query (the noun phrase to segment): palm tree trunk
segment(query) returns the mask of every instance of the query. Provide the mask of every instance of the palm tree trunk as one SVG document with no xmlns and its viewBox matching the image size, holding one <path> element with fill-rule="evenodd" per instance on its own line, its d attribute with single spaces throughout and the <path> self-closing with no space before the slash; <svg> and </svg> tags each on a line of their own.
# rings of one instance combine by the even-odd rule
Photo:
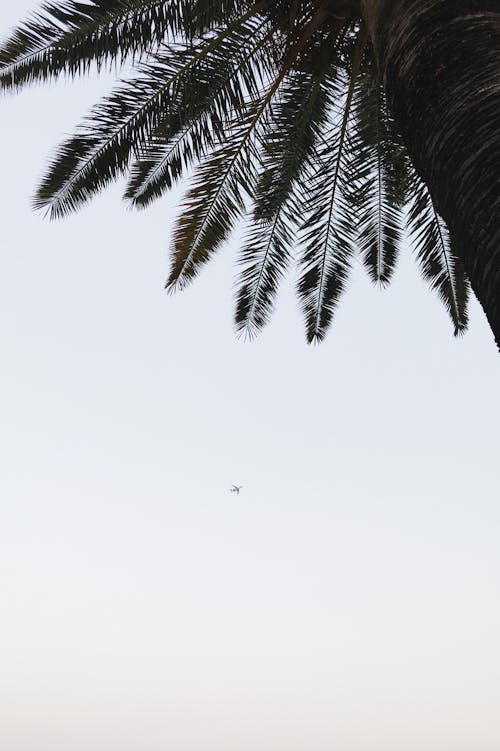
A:
<svg viewBox="0 0 500 751">
<path fill-rule="evenodd" d="M 456 251 L 463 262 L 473 289 L 485 312 L 500 349 L 500 0 L 362 0 L 363 13 L 374 45 L 380 73 L 392 111 L 416 168 L 428 187 L 437 209 L 447 222 Z"/>
</svg>

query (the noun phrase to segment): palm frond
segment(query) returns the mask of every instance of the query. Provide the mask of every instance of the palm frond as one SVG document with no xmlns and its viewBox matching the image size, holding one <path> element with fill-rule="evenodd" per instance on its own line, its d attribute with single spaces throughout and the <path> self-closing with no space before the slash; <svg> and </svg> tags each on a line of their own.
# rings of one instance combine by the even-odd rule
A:
<svg viewBox="0 0 500 751">
<path fill-rule="evenodd" d="M 289 49 L 279 71 L 263 97 L 250 107 L 249 114 L 242 124 L 240 115 L 238 122 L 223 147 L 217 150 L 201 166 L 195 176 L 195 185 L 188 195 L 184 210 L 178 221 L 174 243 L 174 259 L 170 275 L 166 285 L 171 290 L 183 286 L 197 274 L 200 267 L 227 236 L 244 208 L 243 193 L 251 196 L 254 188 L 260 154 L 258 144 L 263 132 L 269 132 L 269 127 L 265 125 L 265 116 L 283 81 L 290 71 L 317 28 L 318 19 L 314 17 L 301 31 Z"/>
<path fill-rule="evenodd" d="M 258 158 L 254 134 L 266 103 L 266 97 L 249 105 L 245 116 L 240 115 L 237 122 L 226 129 L 226 140 L 199 167 L 195 173 L 192 186 L 187 196 L 175 230 L 172 265 L 166 287 L 171 290 L 182 288 L 197 275 L 199 269 L 227 237 L 244 209 L 244 194 L 251 195 L 255 183 Z"/>
<path fill-rule="evenodd" d="M 432 200 L 424 184 L 412 169 L 410 188 L 411 198 L 408 213 L 408 226 L 417 258 L 423 277 L 438 294 L 452 320 L 455 335 L 460 335 L 468 328 L 468 305 L 470 286 L 461 262 L 453 252 L 448 231 L 445 223 L 435 210 Z"/>
<path fill-rule="evenodd" d="M 305 319 L 307 340 L 311 342 L 323 340 L 348 277 L 353 249 L 354 234 L 349 212 L 349 205 L 346 199 L 344 187 L 346 162 L 344 150 L 345 141 L 332 135 L 330 144 L 335 157 L 322 165 L 308 181 L 307 190 L 311 197 L 301 225 L 299 229 L 299 243 L 305 247 L 299 264 L 298 296 Z"/>
<path fill-rule="evenodd" d="M 247 13 L 210 40 L 187 46 L 176 45 L 164 46 L 156 55 L 154 61 L 141 66 L 142 77 L 122 83 L 114 92 L 95 107 L 78 132 L 61 146 L 37 192 L 35 203 L 36 208 L 48 208 L 52 217 L 61 216 L 77 208 L 122 172 L 128 165 L 132 152 L 136 152 L 161 122 L 167 120 L 172 110 L 176 113 L 177 92 L 184 92 L 183 82 L 191 80 L 191 73 L 216 49 L 230 55 L 234 47 L 227 41 L 254 14 L 251 8 Z"/>
<path fill-rule="evenodd" d="M 125 196 L 137 207 L 142 208 L 147 206 L 169 189 L 191 164 L 203 157 L 225 138 L 225 125 L 235 113 L 244 109 L 246 100 L 257 97 L 264 87 L 269 73 L 265 52 L 265 45 L 269 39 L 269 32 L 266 28 L 266 22 L 252 18 L 237 31 L 220 50 L 217 46 L 204 62 L 203 68 L 194 70 L 192 76 L 184 78 L 182 92 L 178 87 L 175 108 L 144 144 L 136 161 L 132 166 Z"/>
<path fill-rule="evenodd" d="M 352 119 L 351 107 L 366 41 L 366 33 L 361 31 L 352 54 L 352 62 L 347 91 L 343 99 L 343 107 L 339 106 L 345 86 L 341 76 L 325 78 L 325 85 L 331 100 L 332 122 L 323 153 L 318 152 L 317 159 L 318 166 L 308 181 L 307 188 L 310 195 L 309 211 L 305 215 L 301 230 L 301 240 L 304 246 L 304 252 L 299 267 L 298 294 L 306 324 L 306 334 L 308 342 L 321 341 L 325 336 L 336 306 L 347 280 L 353 250 L 354 230 L 355 225 L 347 198 L 349 179 L 349 162 L 346 153 L 349 142 L 349 127 Z M 335 132 L 333 126 L 335 122 L 340 123 Z"/>
<path fill-rule="evenodd" d="M 99 67 L 113 63 L 121 64 L 129 57 L 135 57 L 155 50 L 167 39 L 173 35 L 186 39 L 205 33 L 221 22 L 231 21 L 238 12 L 244 12 L 245 3 L 241 0 L 127 0 L 94 0 L 90 2 L 79 2 L 75 0 L 59 0 L 59 2 L 46 2 L 10 35 L 0 48 L 0 89 L 18 88 L 35 81 L 46 81 L 63 74 L 74 76 L 87 72 L 93 62 Z"/>
<path fill-rule="evenodd" d="M 240 263 L 243 267 L 240 277 L 240 287 L 238 291 L 235 315 L 235 322 L 237 330 L 252 337 L 258 333 L 268 321 L 273 308 L 273 303 L 279 283 L 283 277 L 288 266 L 295 234 L 296 218 L 291 207 L 284 202 L 276 211 L 272 220 L 254 220 L 240 256 Z"/>
<path fill-rule="evenodd" d="M 357 216 L 359 225 L 357 242 L 364 263 L 373 282 L 384 286 L 388 284 L 392 276 L 401 243 L 402 209 L 406 200 L 407 157 L 388 112 L 383 91 L 378 80 L 374 62 L 368 59 L 358 83 L 353 104 L 353 124 L 350 147 L 352 162 L 353 185 L 349 197 Z"/>
<path fill-rule="evenodd" d="M 235 321 L 237 330 L 252 336 L 264 326 L 272 311 L 278 285 L 287 268 L 291 255 L 303 194 L 300 178 L 309 157 L 315 146 L 317 135 L 327 116 L 327 99 L 322 83 L 324 71 L 318 73 L 294 72 L 284 81 L 279 100 L 272 109 L 264 144 L 263 169 L 255 190 L 254 207 L 251 230 L 240 255 L 239 264 L 242 269 L 240 274 L 236 305 Z"/>
<path fill-rule="evenodd" d="M 278 74 L 270 87 L 262 97 L 248 105 L 246 114 L 241 113 L 227 130 L 225 143 L 201 164 L 194 177 L 194 184 L 187 197 L 175 231 L 173 261 L 171 270 L 166 286 L 171 290 L 184 286 L 196 276 L 201 265 L 205 263 L 214 251 L 226 238 L 244 209 L 244 194 L 251 196 L 255 186 L 260 156 L 259 149 L 259 133 L 267 111 L 288 70 L 284 67 Z"/>
<path fill-rule="evenodd" d="M 170 189 L 183 176 L 190 166 L 208 154 L 219 142 L 207 117 L 200 115 L 199 119 L 192 121 L 177 132 L 182 121 L 179 116 L 179 124 L 172 128 L 174 132 L 169 136 L 174 117 L 169 123 L 167 134 L 162 127 L 156 129 L 142 148 L 137 158 L 130 168 L 130 174 L 124 197 L 135 207 L 141 209 L 146 208 Z"/>
</svg>

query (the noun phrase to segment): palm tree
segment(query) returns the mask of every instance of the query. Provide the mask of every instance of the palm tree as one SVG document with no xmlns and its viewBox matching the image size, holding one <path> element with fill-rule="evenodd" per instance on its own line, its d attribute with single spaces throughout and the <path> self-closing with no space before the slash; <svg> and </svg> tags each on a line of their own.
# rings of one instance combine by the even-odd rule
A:
<svg viewBox="0 0 500 751">
<path fill-rule="evenodd" d="M 273 308 L 278 285 L 293 258 L 297 267 L 297 288 L 309 342 L 324 338 L 356 253 L 360 254 L 373 282 L 384 287 L 391 280 L 405 226 L 409 230 L 421 271 L 445 303 L 457 335 L 466 328 L 469 281 L 483 307 L 496 339 L 500 344 L 500 139 L 497 126 L 500 109 L 500 11 L 495 0 L 159 0 L 56 0 L 47 3 L 14 31 L 0 49 L 0 87 L 17 90 L 31 83 L 132 63 L 135 71 L 95 106 L 73 137 L 61 145 L 36 193 L 35 205 L 57 218 L 75 210 L 115 178 L 127 173 L 126 199 L 137 208 L 146 207 L 186 174 L 191 182 L 174 234 L 172 265 L 167 285 L 172 290 L 187 284 L 226 239 L 238 220 L 246 215 L 246 235 L 240 254 L 235 317 L 238 331 L 254 334 L 266 323 Z"/>
</svg>

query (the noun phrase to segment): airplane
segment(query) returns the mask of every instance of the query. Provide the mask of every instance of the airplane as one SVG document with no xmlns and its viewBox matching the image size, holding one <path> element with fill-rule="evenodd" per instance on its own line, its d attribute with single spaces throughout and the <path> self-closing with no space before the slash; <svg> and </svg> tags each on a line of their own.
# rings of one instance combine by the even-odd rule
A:
<svg viewBox="0 0 500 751">
<path fill-rule="evenodd" d="M 238 495 L 239 495 L 240 491 L 243 486 L 240 486 L 233 484 L 230 490 L 231 493 L 235 493 Z"/>
</svg>

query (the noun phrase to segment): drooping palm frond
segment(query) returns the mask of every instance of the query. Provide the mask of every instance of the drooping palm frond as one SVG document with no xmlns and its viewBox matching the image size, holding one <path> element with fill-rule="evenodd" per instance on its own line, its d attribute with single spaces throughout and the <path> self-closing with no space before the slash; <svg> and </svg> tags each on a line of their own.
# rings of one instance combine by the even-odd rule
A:
<svg viewBox="0 0 500 751">
<path fill-rule="evenodd" d="M 254 221 L 247 235 L 239 260 L 244 269 L 240 274 L 240 288 L 238 292 L 235 314 L 235 325 L 239 333 L 252 337 L 260 331 L 269 319 L 279 283 L 283 277 L 289 264 L 295 235 L 296 217 L 289 202 L 284 201 L 275 212 L 271 220 L 260 220 Z"/>
<path fill-rule="evenodd" d="M 124 198 L 131 201 L 133 206 L 140 209 L 147 208 L 151 203 L 159 198 L 184 176 L 189 167 L 210 152 L 218 144 L 217 133 L 207 117 L 200 115 L 200 119 L 194 119 L 182 127 L 181 115 L 172 128 L 172 120 L 167 128 L 158 127 L 151 135 L 148 141 L 142 147 L 137 158 L 132 165 Z"/>
<path fill-rule="evenodd" d="M 410 166 L 410 190 L 411 198 L 409 206 L 407 222 L 414 249 L 423 277 L 438 294 L 452 320 L 455 336 L 460 335 L 466 330 L 468 323 L 468 305 L 470 286 L 461 262 L 453 252 L 448 231 L 445 223 L 436 211 L 427 189 Z"/>
<path fill-rule="evenodd" d="M 143 208 L 158 198 L 178 180 L 192 164 L 208 154 L 225 137 L 225 125 L 234 117 L 234 113 L 244 109 L 247 98 L 257 98 L 265 86 L 265 81 L 270 73 L 265 54 L 265 45 L 269 38 L 266 21 L 250 19 L 232 37 L 222 51 L 216 46 L 204 65 L 193 69 L 189 77 L 184 77 L 182 91 L 177 86 L 177 99 L 167 118 L 163 117 L 161 123 L 142 146 L 138 157 L 132 166 L 125 196 L 137 207 Z"/>
<path fill-rule="evenodd" d="M 235 322 L 238 331 L 253 335 L 265 325 L 273 308 L 278 285 L 285 272 L 292 254 L 296 231 L 303 202 L 303 192 L 300 178 L 315 146 L 319 131 L 324 123 L 328 113 L 327 98 L 322 82 L 326 71 L 321 70 L 317 73 L 299 71 L 291 73 L 283 85 L 279 100 L 271 112 L 268 132 L 264 143 L 263 168 L 255 189 L 252 225 L 242 249 L 239 260 L 241 268 L 236 305 Z"/>
<path fill-rule="evenodd" d="M 305 247 L 299 265 L 298 294 L 305 320 L 307 341 L 322 341 L 330 323 L 335 308 L 347 280 L 353 248 L 353 231 L 348 219 L 349 214 L 346 196 L 347 179 L 346 168 L 346 134 L 342 129 L 341 133 L 331 133 L 328 154 L 324 152 L 319 156 L 323 163 L 306 181 L 306 189 L 310 199 L 306 206 L 299 229 L 299 243 Z"/>
<path fill-rule="evenodd" d="M 95 0 L 89 3 L 76 0 L 59 0 L 59 2 L 45 2 L 41 8 L 16 29 L 0 48 L 0 89 L 18 88 L 35 81 L 47 81 L 62 74 L 73 76 L 87 72 L 93 62 L 99 67 L 113 63 L 121 64 L 130 56 L 140 56 L 147 52 L 154 52 L 167 39 L 176 35 L 186 39 L 205 33 L 220 23 L 226 23 L 246 5 L 240 0 Z"/>
<path fill-rule="evenodd" d="M 402 211 L 407 195 L 407 159 L 406 152 L 398 137 L 388 112 L 383 91 L 377 77 L 375 65 L 368 50 L 363 72 L 359 77 L 353 104 L 353 127 L 351 131 L 351 169 L 356 178 L 349 196 L 358 222 L 357 248 L 373 282 L 385 286 L 390 282 L 401 245 Z"/>
<path fill-rule="evenodd" d="M 260 159 L 259 140 L 262 136 L 267 111 L 288 70 L 283 67 L 264 96 L 247 106 L 245 115 L 241 111 L 228 129 L 226 141 L 201 165 L 194 177 L 194 184 L 187 197 L 175 231 L 173 261 L 171 272 L 166 285 L 171 290 L 184 286 L 196 276 L 200 267 L 226 238 L 244 209 L 244 194 L 251 196 L 255 187 Z"/>
<path fill-rule="evenodd" d="M 201 165 L 194 178 L 194 186 L 187 197 L 183 211 L 178 220 L 174 241 L 174 261 L 166 286 L 170 289 L 184 286 L 196 276 L 201 265 L 206 262 L 215 249 L 225 240 L 244 208 L 243 194 L 251 197 L 254 193 L 261 155 L 259 145 L 263 138 L 263 133 L 270 134 L 271 105 L 283 82 L 295 64 L 299 55 L 316 29 L 316 16 L 295 37 L 276 76 L 269 84 L 265 93 L 259 100 L 248 105 L 247 114 L 237 113 L 230 132 L 225 144 L 219 148 Z"/>
<path fill-rule="evenodd" d="M 228 236 L 236 221 L 244 211 L 244 194 L 251 195 L 256 181 L 258 158 L 256 131 L 272 96 L 267 95 L 248 106 L 245 114 L 241 113 L 226 131 L 226 140 L 203 162 L 195 173 L 192 186 L 185 200 L 182 212 L 178 219 L 174 237 L 172 267 L 165 287 L 171 290 L 183 287 L 196 276 L 200 268 Z"/>
<path fill-rule="evenodd" d="M 299 269 L 298 293 L 306 324 L 306 335 L 309 342 L 320 341 L 324 338 L 348 276 L 354 247 L 354 224 L 350 210 L 348 196 L 353 177 L 349 170 L 348 154 L 352 119 L 352 104 L 366 41 L 366 34 L 361 32 L 352 51 L 352 61 L 347 83 L 338 77 L 325 79 L 331 102 L 330 108 L 333 114 L 329 128 L 328 139 L 323 138 L 323 147 L 316 160 L 320 167 L 314 170 L 306 186 L 311 198 L 300 229 L 300 237 L 304 250 Z"/>
<path fill-rule="evenodd" d="M 246 23 L 253 14 L 252 9 L 208 41 L 188 46 L 164 46 L 155 54 L 155 60 L 141 66 L 142 77 L 123 83 L 111 94 L 95 107 L 78 132 L 62 145 L 37 192 L 35 207 L 48 209 L 52 217 L 58 217 L 76 209 L 126 169 L 132 153 L 136 152 L 158 126 L 172 115 L 174 121 L 179 96 L 183 96 L 199 66 L 210 61 L 206 75 L 215 74 L 220 66 L 234 54 L 235 40 L 231 38 L 234 33 L 238 45 Z M 212 60 L 209 55 L 212 51 L 218 52 Z"/>
</svg>

